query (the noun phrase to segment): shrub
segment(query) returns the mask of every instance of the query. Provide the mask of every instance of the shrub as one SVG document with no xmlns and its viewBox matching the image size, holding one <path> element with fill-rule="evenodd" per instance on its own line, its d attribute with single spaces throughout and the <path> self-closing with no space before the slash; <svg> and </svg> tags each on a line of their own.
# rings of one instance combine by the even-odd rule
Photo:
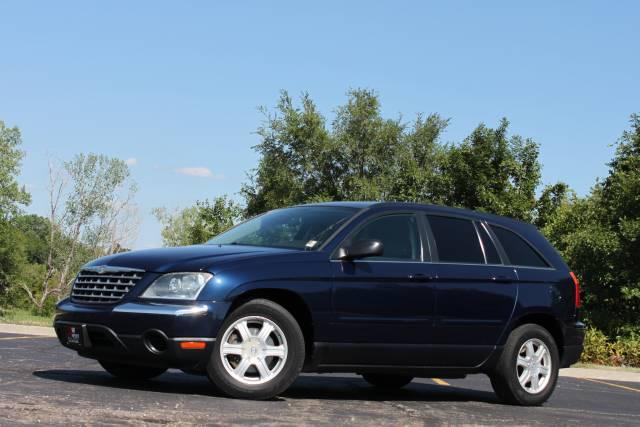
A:
<svg viewBox="0 0 640 427">
<path fill-rule="evenodd" d="M 607 364 L 611 363 L 610 359 L 611 351 L 611 345 L 605 335 L 600 330 L 593 328 L 588 328 L 586 332 L 584 343 L 584 349 L 581 358 L 581 362 L 588 363 L 603 364 Z"/>
<path fill-rule="evenodd" d="M 618 366 L 623 366 L 640 367 L 640 339 L 635 333 L 628 336 L 618 337 L 615 342 L 610 342 L 605 335 L 599 330 L 595 328 L 588 328 L 586 332 L 584 344 L 584 350 L 581 357 L 581 362 L 599 364 Z"/>
<path fill-rule="evenodd" d="M 615 358 L 620 361 L 620 365 L 638 367 L 640 367 L 640 340 L 636 337 L 629 337 L 627 338 L 619 338 L 612 346 L 612 350 Z"/>
</svg>

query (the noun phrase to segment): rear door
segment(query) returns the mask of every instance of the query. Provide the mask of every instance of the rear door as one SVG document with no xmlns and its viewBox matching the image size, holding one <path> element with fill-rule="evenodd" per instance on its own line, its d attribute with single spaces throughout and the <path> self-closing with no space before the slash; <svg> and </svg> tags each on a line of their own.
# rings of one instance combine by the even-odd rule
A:
<svg viewBox="0 0 640 427">
<path fill-rule="evenodd" d="M 518 288 L 519 312 L 533 311 L 538 312 L 546 311 L 554 317 L 559 318 L 566 317 L 568 305 L 573 306 L 572 302 L 575 298 L 572 284 L 568 286 L 568 273 L 559 271 L 552 267 L 548 260 L 522 235 L 510 229 L 494 224 L 490 224 L 491 231 L 500 243 L 508 263 L 516 270 L 519 279 Z M 576 310 L 571 310 L 572 315 Z M 556 310 L 554 313 L 549 310 Z"/>
<path fill-rule="evenodd" d="M 513 312 L 517 296 L 517 276 L 513 268 L 503 265 L 501 256 L 485 224 L 464 217 L 433 215 L 427 215 L 430 235 L 433 241 L 433 254 L 437 268 L 435 323 L 433 338 L 434 348 L 433 356 L 435 364 L 443 366 L 476 366 L 488 357 L 502 334 Z"/>
</svg>

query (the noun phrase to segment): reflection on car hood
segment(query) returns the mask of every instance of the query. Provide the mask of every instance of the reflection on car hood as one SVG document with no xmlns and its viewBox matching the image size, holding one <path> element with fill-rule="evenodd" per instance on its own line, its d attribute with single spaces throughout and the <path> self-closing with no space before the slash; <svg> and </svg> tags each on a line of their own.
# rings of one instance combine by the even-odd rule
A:
<svg viewBox="0 0 640 427">
<path fill-rule="evenodd" d="M 87 264 L 87 266 L 97 266 L 104 265 L 143 269 L 148 272 L 193 271 L 206 270 L 215 263 L 219 263 L 246 258 L 299 251 L 288 249 L 233 245 L 196 245 L 190 246 L 167 248 L 149 249 L 120 253 L 97 259 Z"/>
</svg>

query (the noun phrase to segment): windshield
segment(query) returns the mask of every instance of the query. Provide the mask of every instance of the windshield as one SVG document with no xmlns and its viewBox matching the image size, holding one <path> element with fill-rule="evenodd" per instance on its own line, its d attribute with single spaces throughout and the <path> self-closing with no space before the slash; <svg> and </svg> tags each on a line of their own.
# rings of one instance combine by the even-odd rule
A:
<svg viewBox="0 0 640 427">
<path fill-rule="evenodd" d="M 339 226 L 356 213 L 357 208 L 328 206 L 303 206 L 274 210 L 244 222 L 229 230 L 209 240 L 207 244 L 234 245 L 243 245 L 277 247 L 297 249 L 316 249 L 324 243 Z"/>
</svg>

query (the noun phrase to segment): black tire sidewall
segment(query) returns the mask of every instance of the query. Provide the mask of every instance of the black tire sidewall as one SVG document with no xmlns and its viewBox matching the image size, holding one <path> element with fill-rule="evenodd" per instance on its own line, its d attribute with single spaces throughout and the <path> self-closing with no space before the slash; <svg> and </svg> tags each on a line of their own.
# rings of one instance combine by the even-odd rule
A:
<svg viewBox="0 0 640 427">
<path fill-rule="evenodd" d="M 283 392 L 294 382 L 301 370 L 305 359 L 305 345 L 303 333 L 295 319 L 285 308 L 269 300 L 257 299 L 240 306 L 227 317 L 220 328 L 207 368 L 207 373 L 211 381 L 223 392 L 232 397 L 250 399 L 269 399 Z M 258 316 L 266 318 L 275 323 L 282 331 L 287 342 L 288 351 L 285 365 L 280 373 L 273 379 L 264 384 L 250 385 L 241 383 L 232 377 L 224 368 L 220 354 L 220 348 L 224 334 L 231 324 L 242 317 Z"/>
<path fill-rule="evenodd" d="M 509 403 L 518 405 L 533 406 L 541 405 L 550 397 L 554 390 L 557 382 L 559 369 L 559 352 L 555 341 L 550 333 L 544 328 L 535 324 L 525 324 L 512 331 L 506 343 L 499 363 L 492 379 L 492 383 L 498 395 Z M 528 340 L 534 338 L 541 340 L 547 347 L 549 351 L 552 365 L 551 372 L 551 377 L 545 389 L 541 393 L 531 394 L 524 390 L 520 384 L 516 372 L 516 365 L 517 355 L 522 345 Z"/>
</svg>

